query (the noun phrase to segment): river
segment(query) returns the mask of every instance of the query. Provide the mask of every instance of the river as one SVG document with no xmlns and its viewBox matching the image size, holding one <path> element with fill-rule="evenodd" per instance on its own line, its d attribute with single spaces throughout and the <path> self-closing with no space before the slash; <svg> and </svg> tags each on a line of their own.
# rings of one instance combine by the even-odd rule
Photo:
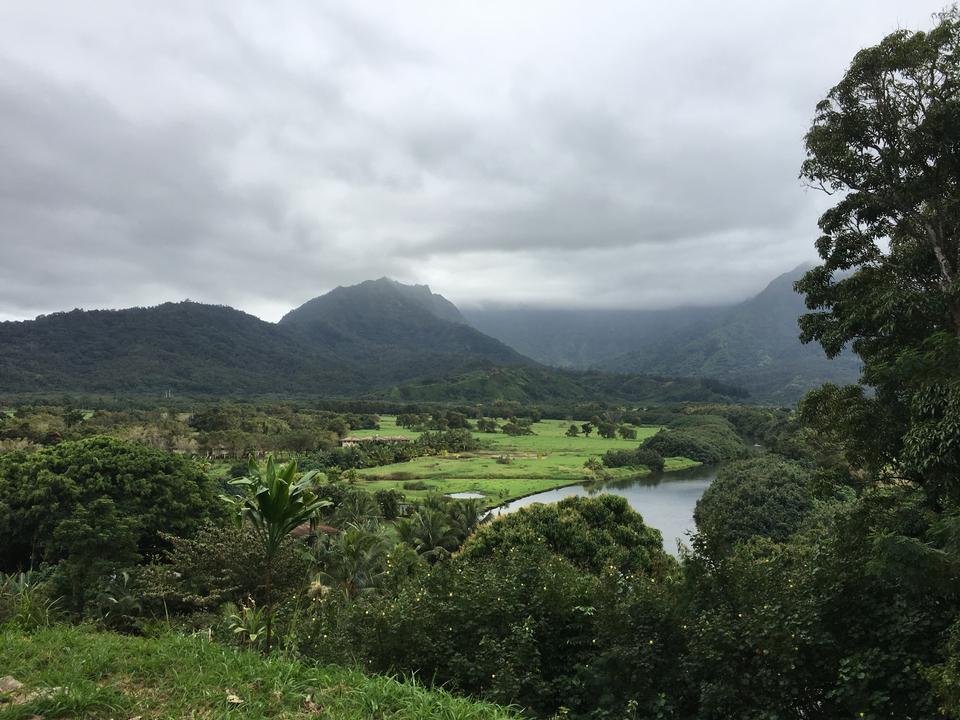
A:
<svg viewBox="0 0 960 720">
<path fill-rule="evenodd" d="M 495 509 L 494 514 L 498 515 L 511 512 L 534 503 L 549 503 L 573 496 L 591 496 L 603 493 L 615 494 L 625 497 L 632 508 L 642 515 L 646 524 L 661 531 L 665 550 L 676 556 L 679 542 L 689 545 L 689 535 L 694 530 L 693 511 L 697 501 L 715 477 L 718 468 L 714 466 L 701 466 L 687 470 L 656 474 L 638 478 L 604 483 L 580 484 L 546 491 L 515 500 Z"/>
</svg>

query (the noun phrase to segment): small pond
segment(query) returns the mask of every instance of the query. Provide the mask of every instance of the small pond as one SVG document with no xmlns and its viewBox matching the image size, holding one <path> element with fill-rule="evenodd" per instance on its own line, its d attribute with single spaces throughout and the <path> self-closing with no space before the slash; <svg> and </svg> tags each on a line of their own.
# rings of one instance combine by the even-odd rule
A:
<svg viewBox="0 0 960 720">
<path fill-rule="evenodd" d="M 689 534 L 694 531 L 693 511 L 697 501 L 716 476 L 718 466 L 702 466 L 686 470 L 650 475 L 638 478 L 611 482 L 582 484 L 546 491 L 515 500 L 495 509 L 494 514 L 498 515 L 511 512 L 534 503 L 549 503 L 573 496 L 591 496 L 603 493 L 615 494 L 625 497 L 632 508 L 641 514 L 647 524 L 660 530 L 663 536 L 665 550 L 676 555 L 678 541 L 689 545 Z"/>
<path fill-rule="evenodd" d="M 465 491 L 467 492 L 462 492 L 450 493 L 446 495 L 446 497 L 456 499 L 482 499 L 486 497 L 483 493 L 473 492 Z"/>
</svg>

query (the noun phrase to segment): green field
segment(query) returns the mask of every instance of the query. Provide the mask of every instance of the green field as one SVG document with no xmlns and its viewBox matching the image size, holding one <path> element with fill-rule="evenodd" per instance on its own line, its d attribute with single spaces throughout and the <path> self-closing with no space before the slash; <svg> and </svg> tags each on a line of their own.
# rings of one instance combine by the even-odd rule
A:
<svg viewBox="0 0 960 720">
<path fill-rule="evenodd" d="M 637 439 L 631 440 L 601 438 L 595 434 L 570 438 L 565 436 L 570 421 L 546 420 L 533 424 L 534 435 L 516 437 L 503 434 L 475 433 L 484 447 L 479 451 L 454 455 L 423 457 L 406 462 L 362 470 L 363 486 L 371 490 L 399 489 L 411 499 L 437 493 L 475 492 L 484 495 L 486 505 L 492 506 L 520 497 L 550 489 L 578 483 L 590 477 L 583 467 L 588 458 L 601 455 L 609 449 L 635 448 L 642 440 L 656 433 L 660 427 L 637 427 Z M 379 431 L 358 431 L 354 435 L 399 434 L 414 436 L 418 434 L 395 426 L 395 417 L 383 416 Z M 685 458 L 669 458 L 666 470 L 678 470 L 698 464 Z M 618 469 L 612 473 L 617 477 L 638 476 L 636 470 Z M 418 490 L 405 489 L 404 484 L 420 481 L 428 487 Z"/>
</svg>

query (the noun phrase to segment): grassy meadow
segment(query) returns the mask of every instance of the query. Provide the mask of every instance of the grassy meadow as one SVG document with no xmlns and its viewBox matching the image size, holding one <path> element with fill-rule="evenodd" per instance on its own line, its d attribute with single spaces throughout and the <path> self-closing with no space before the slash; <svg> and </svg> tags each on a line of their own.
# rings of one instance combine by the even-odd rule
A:
<svg viewBox="0 0 960 720">
<path fill-rule="evenodd" d="M 588 458 L 599 456 L 611 449 L 634 448 L 661 428 L 653 426 L 637 427 L 637 438 L 631 440 L 602 438 L 597 435 L 569 437 L 565 434 L 571 422 L 558 420 L 543 420 L 532 425 L 534 435 L 512 436 L 500 433 L 474 433 L 484 447 L 476 452 L 417 458 L 411 461 L 361 470 L 363 486 L 371 490 L 398 489 L 413 498 L 439 493 L 443 494 L 469 492 L 483 494 L 485 505 L 492 506 L 520 497 L 554 488 L 578 483 L 590 476 L 583 467 Z M 357 431 L 350 434 L 359 436 L 382 435 L 404 435 L 415 438 L 418 433 L 397 427 L 393 416 L 382 416 L 380 430 Z M 667 471 L 682 469 L 697 464 L 684 458 L 669 458 L 666 467 Z M 616 469 L 615 476 L 637 476 L 636 470 Z M 403 486 L 411 483 L 423 483 L 422 489 L 411 490 Z"/>
</svg>

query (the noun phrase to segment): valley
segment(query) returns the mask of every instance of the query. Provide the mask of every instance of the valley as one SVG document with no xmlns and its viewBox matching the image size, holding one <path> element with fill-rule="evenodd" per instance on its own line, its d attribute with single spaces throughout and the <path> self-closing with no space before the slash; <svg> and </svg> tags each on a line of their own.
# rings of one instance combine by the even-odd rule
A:
<svg viewBox="0 0 960 720">
<path fill-rule="evenodd" d="M 471 493 L 481 496 L 483 507 L 492 507 L 542 491 L 599 479 L 584 464 L 591 458 L 598 458 L 609 450 L 630 449 L 659 431 L 660 427 L 636 427 L 636 439 L 604 438 L 597 435 L 570 437 L 564 435 L 571 423 L 561 420 L 542 420 L 530 425 L 531 435 L 512 436 L 501 433 L 474 433 L 482 449 L 470 452 L 418 458 L 410 461 L 361 470 L 362 486 L 371 490 L 390 489 L 401 491 L 411 498 L 423 498 L 433 494 Z M 395 433 L 394 418 L 386 416 L 381 419 L 381 429 L 356 431 L 357 436 Z M 647 475 L 651 471 L 646 468 L 607 469 L 607 476 L 622 478 Z M 666 458 L 665 471 L 683 470 L 699 464 L 685 458 Z"/>
</svg>

